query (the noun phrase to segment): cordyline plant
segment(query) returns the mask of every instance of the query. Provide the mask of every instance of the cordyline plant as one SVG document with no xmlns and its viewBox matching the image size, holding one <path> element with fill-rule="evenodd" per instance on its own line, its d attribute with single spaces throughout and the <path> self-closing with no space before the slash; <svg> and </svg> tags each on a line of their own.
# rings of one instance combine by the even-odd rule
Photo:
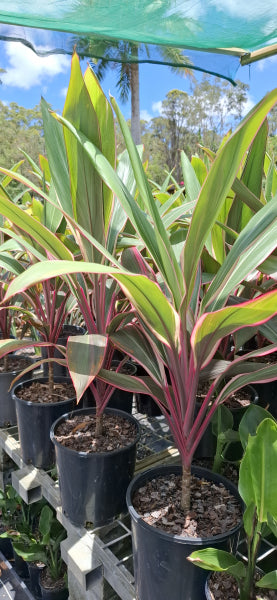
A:
<svg viewBox="0 0 277 600">
<path fill-rule="evenodd" d="M 240 600 L 251 600 L 256 598 L 257 588 L 277 589 L 277 570 L 267 573 L 258 580 L 255 578 L 258 554 L 265 525 L 271 530 L 276 537 L 277 531 L 277 506 L 276 502 L 277 484 L 276 462 L 277 458 L 277 423 L 267 417 L 259 426 L 255 435 L 249 437 L 245 452 L 241 462 L 239 476 L 239 491 L 245 505 L 243 519 L 247 549 L 247 563 L 236 558 L 233 554 L 214 548 L 208 548 L 194 552 L 190 555 L 189 560 L 195 565 L 211 571 L 224 572 L 230 574 L 237 580 Z"/>
<path fill-rule="evenodd" d="M 242 304 L 227 306 L 228 299 L 241 282 L 258 266 L 260 271 L 270 257 L 271 265 L 276 262 L 272 254 L 276 247 L 277 219 L 277 197 L 265 205 L 252 194 L 246 193 L 247 201 L 253 200 L 253 216 L 242 230 L 232 247 L 225 247 L 224 227 L 218 227 L 217 221 L 244 157 L 263 124 L 267 114 L 277 101 L 277 89 L 266 96 L 245 118 L 221 148 L 200 190 L 184 205 L 165 211 L 165 205 L 160 209 L 153 197 L 137 150 L 132 141 L 129 130 L 114 100 L 112 102 L 124 136 L 138 191 L 138 200 L 136 201 L 103 152 L 95 137 L 69 117 L 55 115 L 58 124 L 62 125 L 68 139 L 76 142 L 91 166 L 117 198 L 125 212 L 137 236 L 137 246 L 123 251 L 121 266 L 89 232 L 84 232 L 85 223 L 76 227 L 104 258 L 97 263 L 70 261 L 53 260 L 31 267 L 13 281 L 8 290 L 6 298 L 36 282 L 58 275 L 68 277 L 79 272 L 105 275 L 117 281 L 132 306 L 128 322 L 122 321 L 120 328 L 116 331 L 116 320 L 96 337 L 92 335 L 69 339 L 67 350 L 68 366 L 79 397 L 96 377 L 120 388 L 151 395 L 160 407 L 168 422 L 181 457 L 183 467 L 182 488 L 182 507 L 186 513 L 190 507 L 190 480 L 193 455 L 218 405 L 224 402 L 231 393 L 251 382 L 277 379 L 277 365 L 259 367 L 245 359 L 273 352 L 276 348 L 276 343 L 230 362 L 220 362 L 220 370 L 214 369 L 214 357 L 221 340 L 240 328 L 265 322 L 277 313 L 277 291 L 272 291 Z M 110 342 L 137 361 L 147 371 L 147 376 L 141 378 L 105 370 L 106 351 Z M 196 416 L 196 398 L 200 378 L 211 378 L 212 382 L 204 402 Z M 206 277 L 207 265 L 213 258 L 207 248 L 211 248 L 211 233 L 214 244 L 221 245 L 221 264 Z M 0 197 L 0 210 L 12 221 L 18 218 L 9 202 Z M 190 227 L 179 227 L 174 235 L 168 225 L 178 221 L 183 214 Z M 38 243 L 44 243 L 33 223 L 33 233 Z M 82 172 L 79 162 L 75 169 Z"/>
<path fill-rule="evenodd" d="M 127 218 L 116 197 L 92 167 L 90 160 L 76 139 L 56 121 L 50 113 L 48 105 L 42 99 L 42 111 L 44 123 L 44 132 L 48 159 L 47 163 L 40 161 L 45 170 L 45 178 L 41 177 L 41 171 L 36 165 L 32 165 L 35 173 L 46 182 L 44 190 L 18 175 L 20 181 L 42 199 L 36 208 L 44 205 L 46 218 L 50 209 L 60 207 L 58 224 L 63 216 L 70 235 L 58 236 L 53 228 L 49 231 L 53 218 L 37 223 L 38 213 L 34 218 L 18 207 L 12 206 L 8 198 L 1 195 L 3 214 L 12 222 L 18 233 L 17 242 L 20 243 L 20 232 L 23 237 L 27 234 L 45 259 L 45 253 L 54 259 L 66 258 L 80 264 L 80 260 L 99 264 L 98 272 L 66 278 L 66 283 L 81 314 L 89 335 L 84 338 L 86 344 L 90 344 L 90 362 L 84 363 L 89 373 L 89 385 L 95 401 L 97 422 L 96 435 L 102 432 L 102 414 L 116 386 L 94 378 L 103 362 L 103 350 L 105 369 L 110 370 L 115 346 L 104 337 L 114 321 L 119 325 L 125 316 L 127 303 L 117 282 L 101 270 L 101 265 L 119 265 L 116 257 L 119 234 L 126 224 Z M 115 128 L 112 110 L 90 68 L 82 77 L 78 57 L 73 55 L 71 77 L 63 115 L 92 138 L 104 154 L 112 169 L 116 168 L 115 147 Z M 135 183 L 128 155 L 125 151 L 117 160 L 117 173 L 128 189 L 130 194 L 135 192 Z M 59 316 L 52 308 L 53 302 L 50 296 L 45 308 L 49 307 L 50 313 L 39 328 L 44 339 L 56 343 L 54 336 L 46 338 L 47 330 L 45 325 L 52 322 L 50 317 Z M 49 282 L 44 281 L 40 264 L 38 268 L 42 275 L 34 285 L 49 286 Z M 41 313 L 32 294 L 32 300 L 37 323 Z M 22 295 L 29 296 L 33 286 L 21 287 Z M 84 388 L 75 380 L 78 401 Z M 2 345 L 2 352 L 15 349 L 17 344 Z M 119 371 L 127 356 L 117 367 Z M 71 361 L 70 346 L 67 359 Z M 54 349 L 51 345 L 52 358 Z M 61 246 L 63 238 L 65 247 Z"/>
</svg>

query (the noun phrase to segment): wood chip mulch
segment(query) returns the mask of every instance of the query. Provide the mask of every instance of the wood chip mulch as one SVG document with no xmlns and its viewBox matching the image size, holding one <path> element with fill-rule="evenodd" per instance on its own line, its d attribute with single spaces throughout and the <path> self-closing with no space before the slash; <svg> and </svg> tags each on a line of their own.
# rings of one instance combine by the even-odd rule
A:
<svg viewBox="0 0 277 600">
<path fill-rule="evenodd" d="M 0 359 L 0 373 L 9 372 L 18 372 L 22 370 L 22 371 L 30 365 L 30 361 L 27 357 L 26 359 L 17 357 L 18 356 L 9 356 L 7 361 L 4 361 L 4 357 Z M 30 377 L 32 376 L 30 372 Z"/>
<path fill-rule="evenodd" d="M 191 509 L 188 515 L 185 515 L 181 508 L 181 476 L 174 474 L 167 477 L 158 477 L 147 482 L 135 492 L 132 501 L 135 509 L 148 524 L 156 527 L 168 533 L 187 537 L 211 537 L 230 530 L 239 524 L 242 518 L 242 511 L 240 502 L 227 489 L 223 484 L 216 484 L 192 475 L 191 502 Z"/>
<path fill-rule="evenodd" d="M 209 589 L 212 600 L 239 600 L 240 598 L 237 582 L 236 582 L 235 578 L 228 574 L 224 573 L 213 573 L 210 578 L 209 583 Z M 274 590 L 262 590 L 257 588 L 250 600 L 277 600 L 277 592 Z"/>
<path fill-rule="evenodd" d="M 29 401 L 36 403 L 47 403 L 60 402 L 74 398 L 76 398 L 76 393 L 74 387 L 71 383 L 54 383 L 54 389 L 52 393 L 49 392 L 49 387 L 48 383 L 44 383 L 34 380 L 31 385 L 25 386 L 18 390 L 16 392 L 17 397 Z"/>
<path fill-rule="evenodd" d="M 77 415 L 61 423 L 57 428 L 55 434 L 57 441 L 67 447 L 78 451 L 90 453 L 97 452 L 110 452 L 127 446 L 134 442 L 137 436 L 137 426 L 129 420 L 116 415 L 108 414 L 103 414 L 103 435 L 99 437 L 95 438 L 95 415 Z"/>
</svg>

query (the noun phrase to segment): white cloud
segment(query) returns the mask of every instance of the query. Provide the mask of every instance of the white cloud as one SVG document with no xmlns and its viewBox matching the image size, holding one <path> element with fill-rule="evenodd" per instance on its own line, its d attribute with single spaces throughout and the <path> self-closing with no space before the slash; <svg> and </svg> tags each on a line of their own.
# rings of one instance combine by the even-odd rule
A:
<svg viewBox="0 0 277 600">
<path fill-rule="evenodd" d="M 68 89 L 69 88 L 65 87 L 61 89 L 60 92 L 60 96 L 64 98 L 66 97 Z"/>
<path fill-rule="evenodd" d="M 152 119 L 152 115 L 146 110 L 141 110 L 140 113 L 140 119 L 146 121 L 150 121 Z"/>
<path fill-rule="evenodd" d="M 268 57 L 264 59 L 257 62 L 256 65 L 257 70 L 262 71 L 268 67 L 270 67 L 277 62 L 277 55 L 273 55 L 275 56 Z"/>
<path fill-rule="evenodd" d="M 241 0 L 210 0 L 210 5 L 214 5 L 217 10 L 222 11 L 226 14 L 228 14 L 233 17 L 238 17 L 241 19 L 245 19 L 248 21 L 262 19 L 267 19 L 267 23 L 270 23 L 277 15 L 277 7 L 276 2 L 271 1 L 269 7 L 259 0 L 252 0 L 251 5 L 251 9 L 249 9 L 249 3 L 245 2 L 241 2 Z"/>
<path fill-rule="evenodd" d="M 162 113 L 162 101 L 159 101 L 152 103 L 152 109 L 154 113 L 158 113 L 160 116 Z"/>
<path fill-rule="evenodd" d="M 17 42 L 8 42 L 5 47 L 8 63 L 5 67 L 6 71 L 2 76 L 2 80 L 3 84 L 27 90 L 34 86 L 44 84 L 46 85 L 49 80 L 55 76 L 65 72 L 70 69 L 70 58 L 63 55 L 52 55 L 45 57 L 39 57 L 30 49 L 23 45 Z"/>
<path fill-rule="evenodd" d="M 242 115 L 243 117 L 254 107 L 255 103 L 255 102 L 249 94 L 247 94 L 247 99 L 245 105 L 244 104 Z"/>
</svg>

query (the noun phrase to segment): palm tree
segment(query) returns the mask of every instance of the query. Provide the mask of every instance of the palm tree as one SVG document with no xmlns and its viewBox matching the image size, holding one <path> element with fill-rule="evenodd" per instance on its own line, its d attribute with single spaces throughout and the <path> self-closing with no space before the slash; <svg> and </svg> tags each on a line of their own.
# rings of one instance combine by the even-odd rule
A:
<svg viewBox="0 0 277 600">
<path fill-rule="evenodd" d="M 140 117 L 139 84 L 139 53 L 144 51 L 146 55 L 146 60 L 150 59 L 150 53 L 148 45 L 119 40 L 98 40 L 86 37 L 76 39 L 78 48 L 84 56 L 93 57 L 90 61 L 90 65 L 98 77 L 99 81 L 103 80 L 106 73 L 109 68 L 116 69 L 118 77 L 116 86 L 119 92 L 119 96 L 122 102 L 126 102 L 131 95 L 131 131 L 134 142 L 137 144 L 141 144 Z M 155 46 L 155 51 L 161 55 L 165 64 L 166 64 L 176 73 L 194 78 L 191 68 L 187 66 L 192 64 L 188 58 L 183 54 L 182 49 L 165 46 Z"/>
</svg>

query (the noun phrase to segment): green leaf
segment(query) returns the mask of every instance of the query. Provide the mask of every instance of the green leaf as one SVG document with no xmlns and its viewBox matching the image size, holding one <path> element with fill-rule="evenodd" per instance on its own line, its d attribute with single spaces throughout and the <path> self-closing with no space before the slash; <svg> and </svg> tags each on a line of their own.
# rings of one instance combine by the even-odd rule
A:
<svg viewBox="0 0 277 600">
<path fill-rule="evenodd" d="M 240 438 L 243 448 L 245 449 L 247 445 L 249 435 L 253 436 L 256 434 L 258 425 L 266 418 L 272 418 L 274 421 L 274 417 L 263 408 L 257 404 L 251 404 L 247 409 L 242 418 L 239 425 L 239 430 Z"/>
<path fill-rule="evenodd" d="M 140 331 L 139 329 L 132 326 L 126 326 L 114 333 L 109 337 L 115 346 L 128 355 L 132 356 L 133 359 L 139 362 L 139 364 L 143 365 L 147 372 L 151 374 L 154 380 L 159 384 L 161 381 L 161 375 L 159 359 L 154 353 L 153 348 L 145 337 Z"/>
<path fill-rule="evenodd" d="M 245 508 L 245 510 L 243 516 L 243 520 L 244 528 L 245 532 L 249 538 L 252 538 L 254 530 L 256 517 L 256 507 L 254 503 L 254 502 Z"/>
<path fill-rule="evenodd" d="M 15 205 L 2 195 L 0 189 L 0 213 L 3 215 L 13 223 L 21 230 L 32 237 L 35 242 L 39 243 L 42 248 L 48 252 L 54 257 L 57 258 L 70 260 L 73 257 L 66 247 L 59 239 L 59 238 L 31 216 L 24 210 Z M 40 190 L 37 191 L 41 194 Z"/>
<path fill-rule="evenodd" d="M 218 408 L 214 414 L 211 422 L 212 424 L 212 430 L 213 434 L 217 437 L 220 433 L 224 433 L 233 428 L 233 416 L 231 410 L 225 406 L 221 404 Z"/>
<path fill-rule="evenodd" d="M 274 535 L 277 539 L 277 520 L 273 518 L 269 513 L 268 516 L 267 524 L 270 530 Z"/>
<path fill-rule="evenodd" d="M 178 346 L 178 341 L 180 322 L 179 316 L 156 283 L 150 280 L 146 277 L 142 275 L 130 275 L 120 274 L 115 276 L 122 288 L 124 292 L 135 307 L 138 313 L 146 324 L 165 345 Z"/>
<path fill-rule="evenodd" d="M 98 373 L 102 366 L 105 356 L 108 339 L 107 336 L 95 334 L 88 334 L 90 335 L 72 336 L 68 337 L 67 350 L 67 359 L 68 367 L 76 393 L 77 403 L 78 403 L 86 389 L 87 389 Z"/>
<path fill-rule="evenodd" d="M 242 231 L 232 247 L 222 266 L 218 271 L 207 292 L 203 301 L 201 310 L 217 310 L 224 306 L 229 295 L 237 286 L 244 279 L 267 258 L 276 247 L 277 227 L 277 201 L 274 200 L 266 205 L 255 215 L 252 218 Z"/>
<path fill-rule="evenodd" d="M 277 519 L 277 505 L 276 501 L 277 493 L 277 472 L 276 468 L 277 460 L 277 423 L 269 419 L 265 419 L 259 426 L 257 430 L 257 435 L 249 437 L 247 447 L 241 462 L 239 478 L 239 492 L 247 507 L 254 502 L 257 512 L 257 518 L 259 523 L 267 522 L 267 517 L 268 513 Z"/>
<path fill-rule="evenodd" d="M 277 100 L 277 90 L 273 90 L 272 92 L 266 95 L 264 99 L 255 106 L 241 122 L 235 131 L 228 139 L 218 153 L 213 163 L 202 188 L 193 215 L 184 251 L 183 263 L 184 265 L 184 273 L 187 289 L 187 303 L 189 303 L 193 288 L 197 269 L 201 254 L 206 241 L 228 192 L 232 185 L 238 171 L 240 164 L 256 133 L 261 126 L 268 113 L 275 104 Z"/>
<path fill-rule="evenodd" d="M 238 579 L 244 577 L 246 570 L 244 564 L 240 561 L 238 561 L 234 555 L 222 550 L 220 550 L 213 548 L 208 548 L 199 550 L 192 553 L 188 558 L 195 566 L 198 566 L 204 569 L 219 572 L 227 572 L 231 574 Z"/>
<path fill-rule="evenodd" d="M 206 313 L 202 315 L 196 324 L 192 333 L 191 340 L 191 345 L 193 349 L 195 364 L 202 368 L 206 365 L 213 356 L 221 339 L 239 329 L 248 325 L 254 326 L 266 321 L 277 312 L 277 306 L 276 302 L 277 296 L 277 292 L 274 291 L 263 295 L 253 300 L 232 306 L 225 307 L 212 313 Z"/>
<path fill-rule="evenodd" d="M 256 583 L 256 587 L 276 590 L 277 588 L 277 570 L 275 570 L 265 575 Z"/>
<path fill-rule="evenodd" d="M 184 182 L 186 192 L 186 196 L 189 202 L 192 202 L 196 200 L 199 194 L 201 187 L 199 180 L 197 176 L 194 168 L 186 154 L 182 150 L 181 155 L 181 160 L 182 174 Z"/>
</svg>

